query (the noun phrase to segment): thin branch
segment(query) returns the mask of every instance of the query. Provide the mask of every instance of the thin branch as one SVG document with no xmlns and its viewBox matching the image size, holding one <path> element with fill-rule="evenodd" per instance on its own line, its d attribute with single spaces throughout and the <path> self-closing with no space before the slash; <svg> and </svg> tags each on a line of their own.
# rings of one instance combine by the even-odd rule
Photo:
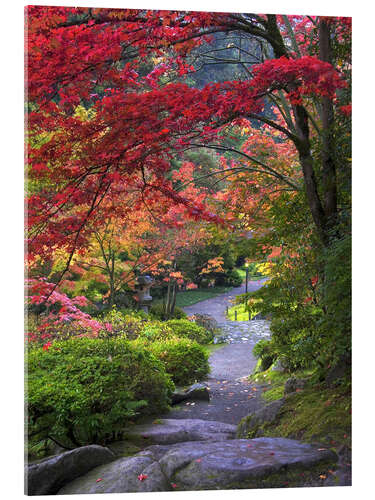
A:
<svg viewBox="0 0 375 500">
<path fill-rule="evenodd" d="M 244 157 L 248 160 L 255 163 L 260 166 L 261 166 L 266 170 L 261 173 L 267 173 L 275 177 L 284 182 L 296 190 L 299 190 L 300 188 L 284 175 L 278 172 L 271 167 L 265 164 L 261 161 L 241 151 L 223 146 L 216 145 L 194 144 L 190 144 L 194 147 L 201 147 L 206 148 L 213 149 L 226 152 L 232 152 Z"/>
</svg>

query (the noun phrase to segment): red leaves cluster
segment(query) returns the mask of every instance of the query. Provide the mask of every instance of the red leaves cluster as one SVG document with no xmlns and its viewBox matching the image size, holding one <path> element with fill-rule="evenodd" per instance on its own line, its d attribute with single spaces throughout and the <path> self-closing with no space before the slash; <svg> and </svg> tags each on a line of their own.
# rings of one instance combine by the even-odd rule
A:
<svg viewBox="0 0 375 500">
<path fill-rule="evenodd" d="M 32 6 L 27 8 L 27 56 L 30 144 L 28 151 L 29 178 L 38 183 L 38 189 L 28 197 L 29 256 L 47 256 L 56 249 L 63 248 L 68 252 L 87 247 L 91 229 L 108 216 L 109 207 L 125 192 L 136 193 L 137 200 L 122 208 L 131 211 L 146 198 L 177 208 L 176 227 L 184 215 L 194 220 L 202 219 L 218 223 L 222 220 L 208 208 L 204 194 L 191 191 L 177 193 L 165 174 L 171 171 L 171 158 L 197 139 L 202 143 L 212 141 L 226 124 L 262 111 L 264 95 L 274 90 L 284 89 L 293 104 L 298 104 L 306 96 L 327 96 L 333 99 L 336 89 L 344 87 L 344 82 L 332 66 L 310 56 L 294 59 L 282 58 L 270 60 L 254 68 L 254 77 L 246 81 L 214 83 L 199 89 L 180 83 L 161 86 L 160 78 L 172 70 L 181 75 L 192 69 L 186 65 L 184 57 L 191 49 L 202 43 L 202 30 L 223 29 L 233 21 L 229 15 L 219 13 L 101 9 Z M 139 65 L 144 56 L 151 54 L 162 59 L 147 76 L 140 76 Z M 91 110 L 85 118 L 75 112 L 78 103 Z M 257 16 L 265 21 L 267 16 Z"/>
<path fill-rule="evenodd" d="M 324 62 L 313 56 L 305 56 L 298 59 L 292 59 L 283 57 L 276 59 L 268 60 L 254 68 L 255 77 L 252 82 L 255 88 L 264 91 L 271 88 L 281 88 L 287 90 L 289 98 L 293 104 L 301 104 L 303 96 L 311 96 L 318 95 L 333 98 L 337 89 L 346 87 L 346 83 L 332 66 L 331 64 Z"/>
</svg>

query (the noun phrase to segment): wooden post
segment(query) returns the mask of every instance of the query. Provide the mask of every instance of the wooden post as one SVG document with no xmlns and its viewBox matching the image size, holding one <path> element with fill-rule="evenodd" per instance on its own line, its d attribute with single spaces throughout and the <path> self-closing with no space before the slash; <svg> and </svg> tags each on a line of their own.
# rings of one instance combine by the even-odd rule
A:
<svg viewBox="0 0 375 500">
<path fill-rule="evenodd" d="M 248 319 L 250 322 L 251 318 L 251 314 L 249 310 L 248 315 Z"/>
<path fill-rule="evenodd" d="M 235 321 L 237 321 L 237 310 L 235 310 Z"/>
</svg>

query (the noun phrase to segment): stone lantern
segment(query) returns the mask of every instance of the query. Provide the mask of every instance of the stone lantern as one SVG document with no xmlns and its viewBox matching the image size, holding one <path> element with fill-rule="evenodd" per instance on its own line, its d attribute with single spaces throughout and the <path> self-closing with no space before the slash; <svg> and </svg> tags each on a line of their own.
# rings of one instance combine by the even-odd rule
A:
<svg viewBox="0 0 375 500">
<path fill-rule="evenodd" d="M 139 307 L 147 313 L 149 312 L 149 308 L 152 300 L 152 296 L 150 294 L 150 289 L 153 283 L 153 279 L 147 275 L 137 277 L 137 282 L 136 287 Z"/>
</svg>

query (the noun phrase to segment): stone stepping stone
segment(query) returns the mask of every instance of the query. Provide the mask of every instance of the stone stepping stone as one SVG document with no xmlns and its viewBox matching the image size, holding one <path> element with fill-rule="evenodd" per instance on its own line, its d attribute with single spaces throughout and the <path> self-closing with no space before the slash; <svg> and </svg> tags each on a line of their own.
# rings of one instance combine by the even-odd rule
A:
<svg viewBox="0 0 375 500">
<path fill-rule="evenodd" d="M 138 444 L 143 442 L 145 445 L 152 444 L 170 444 L 188 441 L 223 440 L 235 438 L 237 427 L 238 426 L 221 422 L 198 419 L 156 419 L 154 423 L 148 424 L 135 425 L 125 430 L 126 440 L 133 441 Z"/>
<path fill-rule="evenodd" d="M 172 445 L 153 445 L 133 457 L 119 459 L 109 464 L 100 466 L 63 487 L 57 494 L 114 493 L 153 491 L 224 489 L 247 488 L 256 488 L 262 480 L 268 478 L 272 474 L 280 474 L 280 487 L 283 483 L 283 475 L 285 471 L 294 469 L 307 470 L 317 464 L 329 463 L 331 468 L 337 459 L 336 454 L 330 450 L 319 448 L 294 440 L 282 438 L 258 438 L 256 439 L 237 439 L 222 441 L 200 441 L 179 443 Z"/>
</svg>

